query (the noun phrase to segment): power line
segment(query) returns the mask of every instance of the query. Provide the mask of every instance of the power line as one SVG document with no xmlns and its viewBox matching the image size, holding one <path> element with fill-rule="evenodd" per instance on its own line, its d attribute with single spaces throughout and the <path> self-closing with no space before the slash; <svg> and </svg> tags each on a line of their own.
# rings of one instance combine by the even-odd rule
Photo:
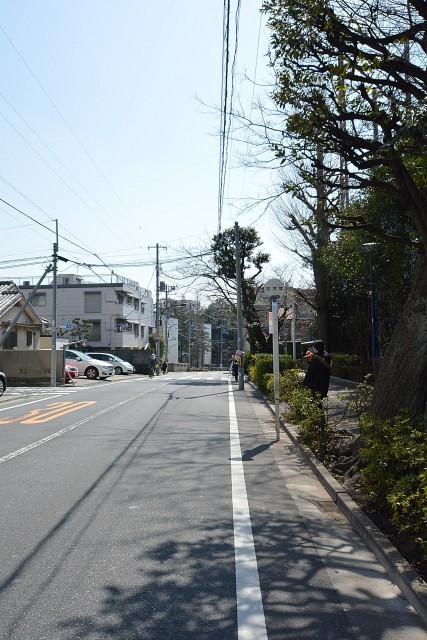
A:
<svg viewBox="0 0 427 640">
<path fill-rule="evenodd" d="M 237 4 L 235 14 L 235 31 L 233 60 L 229 80 L 230 50 L 230 26 L 231 0 L 224 0 L 223 29 L 222 75 L 221 86 L 221 109 L 220 132 L 219 174 L 218 197 L 218 235 L 221 229 L 225 187 L 227 171 L 229 148 L 231 126 L 233 110 L 235 75 L 237 56 L 239 38 L 240 16 L 241 0 L 237 0 Z"/>
<path fill-rule="evenodd" d="M 110 231 L 112 231 L 105 222 L 103 218 L 86 202 L 83 199 L 75 190 L 41 154 L 25 137 L 8 119 L 4 114 L 0 112 L 0 115 L 18 135 L 33 151 L 59 179 L 92 214 Z M 118 227 L 122 230 L 122 226 L 107 212 L 106 212 L 108 216 L 110 216 Z M 83 185 L 79 184 L 83 187 Z"/>
<path fill-rule="evenodd" d="M 65 170 L 81 188 L 95 203 L 121 230 L 123 230 L 122 225 L 121 226 L 109 211 L 97 200 L 74 174 L 64 163 L 53 150 L 15 108 L 1 91 L 0 95 L 3 99 L 34 135 L 41 143 L 52 155 L 55 159 Z M 34 152 L 80 200 L 86 206 L 96 215 L 97 215 L 63 179 L 58 173 L 35 148 L 4 115 L 2 112 L 0 114 L 9 125 L 30 147 Z M 128 234 L 127 234 L 130 239 L 132 237 Z M 104 221 L 97 216 L 102 222 Z"/>
<path fill-rule="evenodd" d="M 50 232 L 56 234 L 56 232 L 50 229 L 45 225 L 36 220 L 29 215 L 19 209 L 5 200 L 0 197 L 0 202 L 2 202 L 13 209 L 31 220 L 46 229 Z M 58 237 L 77 247 L 82 250 L 95 256 L 102 264 L 102 265 L 109 269 L 110 267 L 104 262 L 100 256 L 93 252 L 89 251 L 80 245 L 63 236 L 58 233 Z"/>
<path fill-rule="evenodd" d="M 225 168 L 225 138 L 227 129 L 226 124 L 228 97 L 228 76 L 229 54 L 230 18 L 230 0 L 224 0 L 223 25 L 222 71 L 221 88 L 221 107 L 220 130 L 219 170 L 218 199 L 218 235 L 220 232 L 222 215 L 224 192 Z"/>
<path fill-rule="evenodd" d="M 136 224 L 140 228 L 139 222 L 135 218 L 127 206 L 120 197 L 105 175 L 103 173 L 79 138 L 54 102 L 41 83 L 24 58 L 12 41 L 2 26 L 1 24 L 0 29 L 26 68 L 63 122 L 84 153 L 120 203 L 127 212 L 133 219 Z"/>
</svg>

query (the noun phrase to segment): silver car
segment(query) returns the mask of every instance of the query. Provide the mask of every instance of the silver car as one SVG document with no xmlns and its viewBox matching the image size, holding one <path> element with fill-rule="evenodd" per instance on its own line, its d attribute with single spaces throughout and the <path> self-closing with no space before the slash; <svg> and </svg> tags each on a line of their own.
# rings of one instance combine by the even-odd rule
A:
<svg viewBox="0 0 427 640">
<path fill-rule="evenodd" d="M 100 361 L 93 358 L 87 354 L 76 350 L 67 349 L 65 352 L 65 364 L 76 366 L 80 376 L 85 376 L 89 379 L 104 378 L 104 379 L 114 374 L 114 367 L 109 363 Z"/>
<path fill-rule="evenodd" d="M 128 362 L 123 360 L 119 356 L 109 353 L 95 352 L 91 352 L 86 354 L 100 361 L 107 362 L 113 366 L 115 371 L 115 375 L 119 375 L 132 373 L 136 372 L 134 366 Z"/>
</svg>

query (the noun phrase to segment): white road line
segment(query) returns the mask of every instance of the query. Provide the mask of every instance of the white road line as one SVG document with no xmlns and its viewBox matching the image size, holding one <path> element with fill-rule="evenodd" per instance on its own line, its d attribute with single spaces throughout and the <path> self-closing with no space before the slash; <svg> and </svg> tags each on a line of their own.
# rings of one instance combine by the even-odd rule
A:
<svg viewBox="0 0 427 640">
<path fill-rule="evenodd" d="M 245 480 L 232 383 L 228 380 L 229 398 L 230 445 L 233 513 L 235 556 L 236 588 L 238 633 L 238 640 L 268 640 L 254 543 Z"/>
</svg>

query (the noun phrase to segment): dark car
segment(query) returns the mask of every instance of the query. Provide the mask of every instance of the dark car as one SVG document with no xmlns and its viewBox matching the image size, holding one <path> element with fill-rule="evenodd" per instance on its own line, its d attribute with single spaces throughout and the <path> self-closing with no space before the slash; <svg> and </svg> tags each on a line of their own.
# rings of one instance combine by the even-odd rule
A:
<svg viewBox="0 0 427 640">
<path fill-rule="evenodd" d="M 0 396 L 2 396 L 4 392 L 7 388 L 7 380 L 6 375 L 2 372 L 0 370 Z"/>
</svg>

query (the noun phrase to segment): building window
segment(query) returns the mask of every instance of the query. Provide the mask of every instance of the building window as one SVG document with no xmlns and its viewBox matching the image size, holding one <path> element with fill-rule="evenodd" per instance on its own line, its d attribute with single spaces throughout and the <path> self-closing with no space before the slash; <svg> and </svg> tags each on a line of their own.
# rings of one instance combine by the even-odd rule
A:
<svg viewBox="0 0 427 640">
<path fill-rule="evenodd" d="M 145 335 L 145 327 L 141 325 L 140 334 L 141 332 L 141 339 L 143 339 Z"/>
<path fill-rule="evenodd" d="M 102 309 L 102 303 L 101 292 L 84 292 L 84 313 L 100 313 Z"/>
<path fill-rule="evenodd" d="M 123 304 L 123 301 L 124 299 L 122 294 L 118 293 L 117 296 L 117 303 L 119 304 Z"/>
<path fill-rule="evenodd" d="M 42 293 L 36 293 L 33 297 L 31 301 L 31 304 L 35 306 L 45 307 L 46 305 L 46 293 L 44 292 Z"/>
<path fill-rule="evenodd" d="M 136 298 L 134 298 L 134 307 L 137 311 L 139 307 L 139 300 Z"/>
<path fill-rule="evenodd" d="M 91 329 L 90 330 L 90 340 L 98 342 L 101 341 L 101 321 L 99 320 L 90 320 L 89 322 L 93 325 Z"/>
<path fill-rule="evenodd" d="M 135 324 L 133 325 L 134 329 L 134 335 L 137 339 L 139 335 L 139 325 L 137 324 Z"/>
<path fill-rule="evenodd" d="M 8 336 L 6 340 L 3 344 L 3 348 L 6 349 L 12 349 L 17 348 L 17 336 L 16 331 L 12 331 Z"/>
<path fill-rule="evenodd" d="M 26 334 L 26 346 L 28 347 L 32 346 L 33 342 L 33 332 L 31 331 L 27 331 Z"/>
<path fill-rule="evenodd" d="M 132 323 L 128 323 L 126 319 L 117 319 L 116 322 L 116 331 L 120 333 L 130 333 L 133 331 L 132 327 Z"/>
</svg>

